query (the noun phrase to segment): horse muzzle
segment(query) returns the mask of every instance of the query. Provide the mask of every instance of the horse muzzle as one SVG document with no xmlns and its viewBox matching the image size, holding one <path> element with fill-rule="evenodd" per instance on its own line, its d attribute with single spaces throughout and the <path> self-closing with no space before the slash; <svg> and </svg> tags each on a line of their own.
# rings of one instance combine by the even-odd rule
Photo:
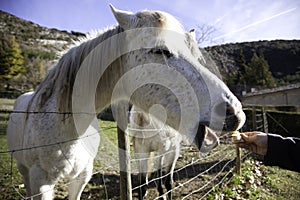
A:
<svg viewBox="0 0 300 200">
<path fill-rule="evenodd" d="M 209 127 L 214 130 L 222 131 L 227 132 L 234 131 L 239 129 L 244 125 L 246 118 L 245 114 L 242 109 L 242 107 L 239 102 L 238 106 L 235 106 L 235 107 L 228 103 L 224 102 L 223 102 L 214 107 L 213 110 L 210 121 L 208 122 L 204 122 L 203 124 Z"/>
</svg>

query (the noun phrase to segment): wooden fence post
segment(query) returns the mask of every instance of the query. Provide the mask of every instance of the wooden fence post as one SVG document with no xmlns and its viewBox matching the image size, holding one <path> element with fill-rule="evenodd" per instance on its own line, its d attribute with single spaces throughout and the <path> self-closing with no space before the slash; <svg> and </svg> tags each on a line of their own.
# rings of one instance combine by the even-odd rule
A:
<svg viewBox="0 0 300 200">
<path fill-rule="evenodd" d="M 256 116 L 256 108 L 254 105 L 252 108 L 252 119 L 253 127 L 253 131 L 256 131 L 257 127 L 256 119 L 257 121 Z"/>
<path fill-rule="evenodd" d="M 268 124 L 267 120 L 266 111 L 264 107 L 262 107 L 261 112 L 262 112 L 263 126 L 263 131 L 266 133 L 268 133 Z"/>
<path fill-rule="evenodd" d="M 123 200 L 130 200 L 132 199 L 132 195 L 131 176 L 130 155 L 130 141 L 128 136 L 122 129 L 118 127 L 117 129 L 118 135 L 119 156 L 120 176 L 120 199 Z"/>
<path fill-rule="evenodd" d="M 124 133 L 127 127 L 127 112 L 126 105 L 125 105 L 121 103 L 118 106 L 118 117 L 117 122 L 118 128 L 117 126 L 118 139 L 119 157 L 120 179 L 120 199 L 123 200 L 132 200 L 132 191 L 131 176 L 130 155 L 130 142 L 128 134 Z"/>
<path fill-rule="evenodd" d="M 241 152 L 239 147 L 237 145 L 236 148 L 236 172 L 239 176 L 241 173 Z"/>
</svg>

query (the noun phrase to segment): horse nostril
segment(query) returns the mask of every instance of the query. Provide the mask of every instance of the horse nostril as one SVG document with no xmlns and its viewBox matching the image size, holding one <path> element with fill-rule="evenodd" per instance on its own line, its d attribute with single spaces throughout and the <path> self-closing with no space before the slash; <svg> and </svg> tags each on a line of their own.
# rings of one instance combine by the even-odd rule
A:
<svg viewBox="0 0 300 200">
<path fill-rule="evenodd" d="M 226 112 L 226 116 L 234 115 L 235 113 L 234 108 L 228 104 L 227 103 Z"/>
<path fill-rule="evenodd" d="M 221 116 L 230 116 L 235 114 L 235 110 L 234 109 L 231 105 L 226 102 L 223 102 L 221 103 L 216 106 L 215 107 L 214 109 L 216 113 L 217 114 Z"/>
</svg>

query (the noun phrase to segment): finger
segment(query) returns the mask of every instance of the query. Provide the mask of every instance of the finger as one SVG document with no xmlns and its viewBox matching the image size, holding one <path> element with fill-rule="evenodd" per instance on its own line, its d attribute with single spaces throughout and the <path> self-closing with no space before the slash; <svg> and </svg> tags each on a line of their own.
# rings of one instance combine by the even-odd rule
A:
<svg viewBox="0 0 300 200">
<path fill-rule="evenodd" d="M 251 136 L 256 135 L 256 132 L 243 132 L 243 134 L 247 136 Z"/>
<path fill-rule="evenodd" d="M 247 142 L 251 142 L 249 140 L 249 136 L 247 135 L 247 131 L 246 133 L 241 133 L 240 135 L 243 140 Z"/>
</svg>

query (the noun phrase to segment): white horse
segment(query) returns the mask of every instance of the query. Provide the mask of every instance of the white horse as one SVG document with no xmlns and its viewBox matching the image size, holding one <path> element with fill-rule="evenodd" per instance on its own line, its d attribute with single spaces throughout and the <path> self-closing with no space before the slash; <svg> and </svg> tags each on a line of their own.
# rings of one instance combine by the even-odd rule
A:
<svg viewBox="0 0 300 200">
<path fill-rule="evenodd" d="M 157 120 L 148 113 L 146 113 L 139 109 L 133 106 L 130 112 L 130 127 L 128 128 L 133 138 L 135 157 L 137 159 L 139 174 L 138 173 L 140 186 L 139 193 L 139 199 L 143 199 L 146 195 L 148 180 L 148 175 L 151 163 L 151 152 L 156 152 L 154 162 L 158 166 L 154 169 L 157 170 L 158 177 L 163 177 L 162 169 L 165 168 L 166 175 L 164 184 L 168 195 L 168 199 L 172 199 L 172 194 L 173 174 L 177 160 L 179 156 L 182 142 L 182 135 L 172 128 Z M 212 131 L 208 130 L 204 130 L 196 135 L 193 142 L 202 153 L 206 153 L 219 144 L 218 136 Z M 160 196 L 164 195 L 163 189 L 162 178 L 159 178 L 157 188 Z M 204 129 L 206 127 L 200 126 Z M 202 133 L 205 132 L 205 135 Z"/>
<path fill-rule="evenodd" d="M 154 104 L 162 105 L 165 109 L 167 116 L 166 124 L 192 139 L 197 132 L 199 124 L 209 126 L 213 129 L 220 129 L 224 126 L 228 131 L 238 129 L 243 125 L 245 118 L 240 102 L 229 90 L 224 83 L 197 62 L 196 54 L 200 53 L 195 42 L 191 41 L 180 24 L 172 15 L 159 11 L 142 11 L 135 14 L 128 12 L 111 8 L 119 26 L 108 29 L 97 36 L 71 49 L 63 56 L 34 93 L 25 94 L 19 97 L 15 103 L 14 110 L 24 112 L 11 114 L 7 129 L 8 147 L 17 161 L 17 165 L 24 179 L 27 195 L 36 199 L 52 199 L 54 186 L 62 179 L 70 180 L 68 185 L 69 199 L 79 199 L 82 192 L 92 174 L 93 162 L 98 150 L 99 139 L 96 115 L 109 105 L 124 99 L 146 111 Z"/>
</svg>

